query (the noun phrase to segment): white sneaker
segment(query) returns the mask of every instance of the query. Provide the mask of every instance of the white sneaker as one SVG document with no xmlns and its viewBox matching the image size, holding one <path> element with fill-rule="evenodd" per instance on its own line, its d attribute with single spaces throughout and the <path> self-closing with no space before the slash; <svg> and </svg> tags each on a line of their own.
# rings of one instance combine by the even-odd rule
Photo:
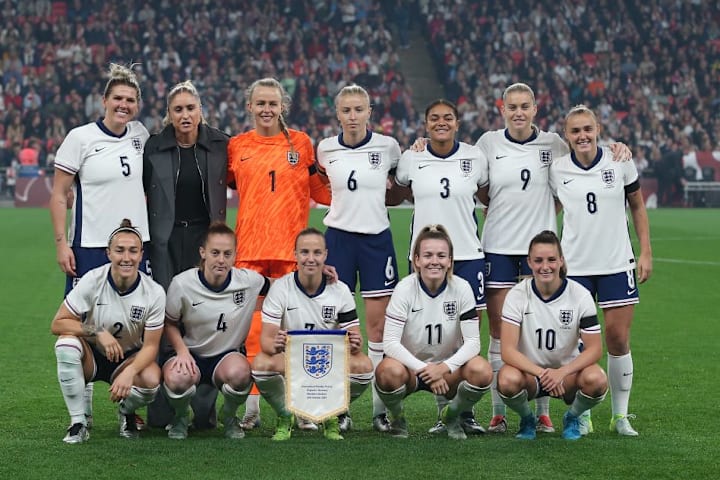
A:
<svg viewBox="0 0 720 480">
<path fill-rule="evenodd" d="M 349 431 L 353 428 L 353 423 L 352 419 L 348 413 L 338 415 L 339 427 L 339 432 L 344 433 Z"/>
<path fill-rule="evenodd" d="M 63 442 L 69 444 L 77 444 L 85 442 L 89 439 L 89 432 L 86 426 L 81 423 L 75 423 L 68 428 L 65 437 L 63 438 Z"/>
<path fill-rule="evenodd" d="M 307 419 L 301 417 L 297 417 L 297 425 L 298 429 L 305 431 L 318 431 L 318 425 L 311 421 Z"/>
<path fill-rule="evenodd" d="M 594 432 L 594 429 L 591 415 L 590 410 L 587 410 L 578 417 L 579 421 L 579 430 L 582 436 L 585 436 L 589 434 Z"/>
<path fill-rule="evenodd" d="M 260 427 L 261 421 L 259 413 L 252 412 L 248 413 L 246 412 L 241 421 L 240 426 L 243 430 L 247 431 L 255 429 Z"/>
<path fill-rule="evenodd" d="M 441 434 L 446 432 L 447 430 L 446 426 L 441 419 L 438 419 L 435 425 L 428 429 L 428 433 L 433 434 Z"/>
<path fill-rule="evenodd" d="M 636 415 L 632 414 L 625 415 L 619 414 L 613 415 L 610 425 L 610 432 L 616 431 L 619 435 L 624 436 L 639 436 L 638 432 L 634 430 L 629 421 L 629 419 L 634 419 Z"/>
</svg>

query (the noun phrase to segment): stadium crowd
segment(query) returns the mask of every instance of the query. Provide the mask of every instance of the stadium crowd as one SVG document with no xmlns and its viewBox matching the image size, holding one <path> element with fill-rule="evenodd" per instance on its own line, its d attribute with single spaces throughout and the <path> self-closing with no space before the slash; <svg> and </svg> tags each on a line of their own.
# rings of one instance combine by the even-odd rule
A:
<svg viewBox="0 0 720 480">
<path fill-rule="evenodd" d="M 140 119 L 152 134 L 161 128 L 167 89 L 181 80 L 192 79 L 203 94 L 206 120 L 231 135 L 251 128 L 242 96 L 244 88 L 255 79 L 268 76 L 277 77 L 294 99 L 288 126 L 306 131 L 315 142 L 338 130 L 331 101 L 340 88 L 352 82 L 365 86 L 371 94 L 374 127 L 395 137 L 404 148 L 422 131 L 422 120 L 413 106 L 413 93 L 400 70 L 402 48 L 408 47 L 407 27 L 424 29 L 446 97 L 459 104 L 463 122 L 461 139 L 474 143 L 482 132 L 503 126 L 497 106 L 504 86 L 517 81 L 529 82 L 538 94 L 540 129 L 562 132 L 562 112 L 582 102 L 599 112 L 606 142 L 621 141 L 631 146 L 640 168 L 671 185 L 683 175 L 683 167 L 692 162 L 695 151 L 720 151 L 720 117 L 713 112 L 720 103 L 720 8 L 712 2 L 655 0 L 638 4 L 604 0 L 591 8 L 575 2 L 532 2 L 525 0 L 503 2 L 400 0 L 391 3 L 368 0 L 279 0 L 259 3 L 236 0 L 223 2 L 192 0 L 177 6 L 165 1 L 111 3 L 95 1 L 6 0 L 0 13 L 2 89 L 0 97 L 0 167 L 8 167 L 13 160 L 50 165 L 57 147 L 69 129 L 101 116 L 103 75 L 109 61 L 136 62 L 144 95 Z"/>
</svg>

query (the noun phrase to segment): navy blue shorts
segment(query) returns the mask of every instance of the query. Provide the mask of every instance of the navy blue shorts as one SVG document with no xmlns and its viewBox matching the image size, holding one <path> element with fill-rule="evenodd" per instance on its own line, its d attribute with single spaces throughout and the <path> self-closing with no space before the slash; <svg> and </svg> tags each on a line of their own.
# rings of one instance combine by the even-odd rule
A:
<svg viewBox="0 0 720 480">
<path fill-rule="evenodd" d="M 495 289 L 510 288 L 517 284 L 522 276 L 528 276 L 532 274 L 531 270 L 528 264 L 526 255 L 514 255 L 494 254 L 485 252 L 486 272 L 486 287 Z"/>
<path fill-rule="evenodd" d="M 200 383 L 210 385 L 217 388 L 217 386 L 214 381 L 214 377 L 215 371 L 218 365 L 228 354 L 239 353 L 244 356 L 244 353 L 238 349 L 233 349 L 211 357 L 201 357 L 194 353 L 190 352 L 197 366 L 200 373 Z M 164 364 L 176 356 L 176 352 L 172 352 L 162 363 Z"/>
<path fill-rule="evenodd" d="M 475 259 L 473 260 L 463 260 L 454 262 L 453 270 L 453 274 L 467 281 L 472 288 L 476 303 L 476 309 L 481 310 L 486 309 L 485 284 L 485 259 Z"/>
<path fill-rule="evenodd" d="M 127 362 L 133 356 L 140 350 L 136 348 L 126 352 L 123 360 L 119 362 L 110 362 L 104 354 L 99 351 L 95 345 L 88 343 L 91 349 L 95 366 L 94 373 L 91 382 L 98 381 L 103 381 L 111 384 L 114 379 L 117 369 Z"/>
<path fill-rule="evenodd" d="M 325 236 L 328 253 L 327 264 L 334 266 L 341 281 L 347 284 L 352 292 L 356 290 L 358 275 L 362 297 L 377 297 L 390 296 L 399 279 L 396 258 L 391 231 L 388 229 L 377 234 L 364 234 L 349 232 L 328 227 Z"/>
<path fill-rule="evenodd" d="M 65 296 L 69 293 L 82 276 L 89 271 L 93 269 L 109 263 L 107 252 L 105 247 L 86 248 L 82 247 L 71 247 L 75 257 L 77 278 L 66 274 Z M 145 247 L 143 253 L 143 257 L 140 264 L 140 271 L 150 274 L 148 251 Z"/>
<path fill-rule="evenodd" d="M 568 276 L 585 287 L 597 301 L 598 305 L 601 309 L 631 305 L 639 303 L 639 294 L 636 282 L 635 269 L 613 274 L 589 276 Z"/>
</svg>

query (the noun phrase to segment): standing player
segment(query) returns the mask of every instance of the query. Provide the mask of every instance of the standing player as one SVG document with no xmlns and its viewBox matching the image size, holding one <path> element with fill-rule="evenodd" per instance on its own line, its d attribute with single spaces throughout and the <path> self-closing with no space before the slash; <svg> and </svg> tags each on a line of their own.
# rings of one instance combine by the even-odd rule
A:
<svg viewBox="0 0 720 480">
<path fill-rule="evenodd" d="M 387 186 L 393 175 L 401 152 L 396 139 L 367 130 L 371 111 L 368 92 L 357 84 L 343 87 L 335 98 L 336 114 L 343 130 L 338 136 L 322 140 L 318 147 L 317 156 L 320 169 L 329 179 L 332 192 L 332 202 L 324 221 L 328 228 L 325 234 L 329 252 L 328 263 L 336 268 L 340 279 L 354 292 L 359 274 L 361 293 L 365 305 L 368 354 L 375 368 L 383 358 L 382 341 L 385 310 L 398 277 L 396 258 L 387 209 L 385 205 Z M 384 405 L 373 389 L 373 429 L 386 432 L 389 427 Z M 346 415 L 340 418 L 340 431 L 347 431 L 352 425 L 350 417 Z"/>
<path fill-rule="evenodd" d="M 143 147 L 150 134 L 140 122 L 132 120 L 138 115 L 141 92 L 138 81 L 131 69 L 112 63 L 103 95 L 104 117 L 97 121 L 72 129 L 59 147 L 55 160 L 55 171 L 53 189 L 49 205 L 57 254 L 57 263 L 66 275 L 65 295 L 86 272 L 108 262 L 106 251 L 107 238 L 124 217 L 131 218 L 136 224 L 144 243 L 150 240 L 142 180 L 143 174 Z M 89 418 L 88 423 L 92 425 L 92 382 L 86 390 L 86 414 Z M 71 192 L 74 197 L 68 234 L 65 233 L 66 225 L 67 199 Z M 140 266 L 141 270 L 147 270 L 143 262 Z"/>
<path fill-rule="evenodd" d="M 454 273 L 468 282 L 474 291 L 478 321 L 486 307 L 484 289 L 485 260 L 478 233 L 478 225 L 475 213 L 477 191 L 487 183 L 487 160 L 478 148 L 456 141 L 456 135 L 459 128 L 458 111 L 452 102 L 441 99 L 430 103 L 425 112 L 426 129 L 430 138 L 426 149 L 422 151 L 407 150 L 402 156 L 397 169 L 396 183 L 412 194 L 415 206 L 413 216 L 411 245 L 415 245 L 420 231 L 425 225 L 443 223 L 457 250 L 454 257 Z M 483 433 L 484 429 L 476 422 L 472 412 L 463 412 L 463 426 L 468 433 Z M 430 433 L 440 432 L 444 427 L 439 420 Z M 438 398 L 439 411 L 447 399 Z"/>
<path fill-rule="evenodd" d="M 501 342 L 504 365 L 500 370 L 497 381 L 498 390 L 503 401 L 520 415 L 520 429 L 517 438 L 530 440 L 535 438 L 537 418 L 530 408 L 528 399 L 551 396 L 563 399 L 570 407 L 563 417 L 563 439 L 574 440 L 580 439 L 579 416 L 602 401 L 607 391 L 607 377 L 597 363 L 602 354 L 600 330 L 594 301 L 585 288 L 573 280 L 566 280 L 566 269 L 559 240 L 554 232 L 548 230 L 536 235 L 530 243 L 527 262 L 532 272 L 532 278 L 524 279 L 510 290 L 503 305 Z M 580 338 L 585 346 L 581 352 L 577 349 Z"/>
<path fill-rule="evenodd" d="M 168 433 L 168 438 L 183 439 L 187 437 L 189 422 L 189 405 L 199 383 L 213 385 L 223 394 L 224 404 L 221 419 L 225 427 L 225 436 L 232 439 L 244 438 L 244 433 L 236 416 L 237 409 L 246 399 L 252 384 L 250 365 L 240 350 L 247 336 L 258 297 L 267 293 L 270 281 L 252 270 L 233 268 L 236 254 L 236 239 L 233 231 L 223 222 L 215 222 L 208 227 L 206 237 L 199 250 L 201 259 L 199 268 L 191 268 L 174 277 L 168 291 L 166 307 L 166 335 L 176 354 L 163 365 L 164 388 L 169 402 L 176 414 Z"/>
<path fill-rule="evenodd" d="M 295 255 L 297 263 L 297 271 L 286 275 L 274 282 L 263 304 L 262 311 L 263 319 L 261 339 L 262 351 L 256 357 L 252 365 L 254 379 L 263 396 L 278 415 L 277 428 L 272 440 L 281 441 L 290 439 L 294 418 L 285 406 L 285 348 L 288 330 L 317 330 L 342 329 L 348 332 L 350 349 L 349 374 L 351 402 L 356 399 L 365 391 L 373 376 L 372 363 L 362 351 L 363 342 L 353 296 L 347 285 L 340 281 L 328 284 L 322 271 L 328 254 L 323 234 L 314 228 L 308 228 L 298 234 L 295 245 Z M 324 421 L 324 437 L 333 440 L 342 440 L 337 416 Z M 331 319 L 326 312 L 332 312 Z"/>
<path fill-rule="evenodd" d="M 84 442 L 89 439 L 88 419 L 85 413 L 83 394 L 86 382 L 97 380 L 108 382 L 111 401 L 119 402 L 120 436 L 128 438 L 138 437 L 134 411 L 152 401 L 159 387 L 161 371 L 155 362 L 162 334 L 165 303 L 165 291 L 147 275 L 138 271 L 143 255 L 142 234 L 125 218 L 120 227 L 112 231 L 107 242 L 106 253 L 110 263 L 87 272 L 61 304 L 52 322 L 51 331 L 59 337 L 55 344 L 58 378 L 63 396 L 71 418 L 71 424 L 63 441 L 71 444 Z"/>
<path fill-rule="evenodd" d="M 453 400 L 442 409 L 441 416 L 451 439 L 466 439 L 461 413 L 469 411 L 489 389 L 492 381 L 492 371 L 488 362 L 480 356 L 479 322 L 476 310 L 476 296 L 467 281 L 453 275 L 453 245 L 445 228 L 439 225 L 431 225 L 423 228 L 417 235 L 412 254 L 415 272 L 402 280 L 395 289 L 387 310 L 383 345 L 386 356 L 376 370 L 376 387 L 392 416 L 391 431 L 392 436 L 407 438 L 408 430 L 403 410 L 403 397 L 420 390 L 426 390 Z"/>
<path fill-rule="evenodd" d="M 292 271 L 296 265 L 293 254 L 295 237 L 308 223 L 311 197 L 316 202 L 327 205 L 331 204 L 331 195 L 316 169 L 312 144 L 307 134 L 287 128 L 284 115 L 289 107 L 289 98 L 281 84 L 273 78 L 265 78 L 252 83 L 246 92 L 247 108 L 255 123 L 255 129 L 231 138 L 228 147 L 228 185 L 237 188 L 239 199 L 236 227 L 237 245 L 236 267 L 252 269 L 267 277 L 277 278 Z M 248 359 L 250 363 L 260 348 L 259 337 L 262 324 L 260 312 L 256 312 L 246 344 Z M 259 399 L 255 393 L 248 399 L 245 416 L 242 421 L 243 428 L 251 429 L 260 424 Z"/>
<path fill-rule="evenodd" d="M 562 242 L 566 256 L 569 276 L 585 286 L 597 300 L 605 321 L 605 339 L 608 352 L 608 374 L 611 392 L 613 417 L 609 429 L 625 436 L 637 436 L 628 419 L 628 406 L 633 374 L 633 364 L 630 348 L 630 330 L 635 305 L 640 301 L 636 279 L 642 284 L 651 276 L 652 264 L 649 223 L 634 162 L 614 163 L 611 151 L 597 148 L 600 126 L 594 113 L 582 104 L 571 109 L 566 116 L 565 134 L 572 153 L 554 161 L 550 171 L 550 185 L 564 208 Z M 629 235 L 625 207 L 628 202 L 640 248 L 640 254 L 636 262 Z"/>
</svg>

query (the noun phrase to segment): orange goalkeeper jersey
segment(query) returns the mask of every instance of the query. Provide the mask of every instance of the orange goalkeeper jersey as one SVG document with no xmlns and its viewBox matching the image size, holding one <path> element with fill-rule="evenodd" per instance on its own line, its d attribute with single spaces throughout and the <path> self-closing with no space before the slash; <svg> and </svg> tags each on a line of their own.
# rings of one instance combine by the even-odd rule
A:
<svg viewBox="0 0 720 480">
<path fill-rule="evenodd" d="M 228 185 L 237 187 L 239 200 L 235 232 L 237 239 L 237 261 L 268 260 L 294 261 L 294 243 L 296 235 L 307 226 L 309 217 L 310 199 L 329 206 L 331 198 L 330 192 L 316 171 L 313 146 L 307 134 L 289 128 L 290 139 L 294 148 L 294 153 L 283 133 L 270 137 L 264 137 L 257 134 L 255 130 L 240 134 L 230 139 L 228 146 Z"/>
</svg>

